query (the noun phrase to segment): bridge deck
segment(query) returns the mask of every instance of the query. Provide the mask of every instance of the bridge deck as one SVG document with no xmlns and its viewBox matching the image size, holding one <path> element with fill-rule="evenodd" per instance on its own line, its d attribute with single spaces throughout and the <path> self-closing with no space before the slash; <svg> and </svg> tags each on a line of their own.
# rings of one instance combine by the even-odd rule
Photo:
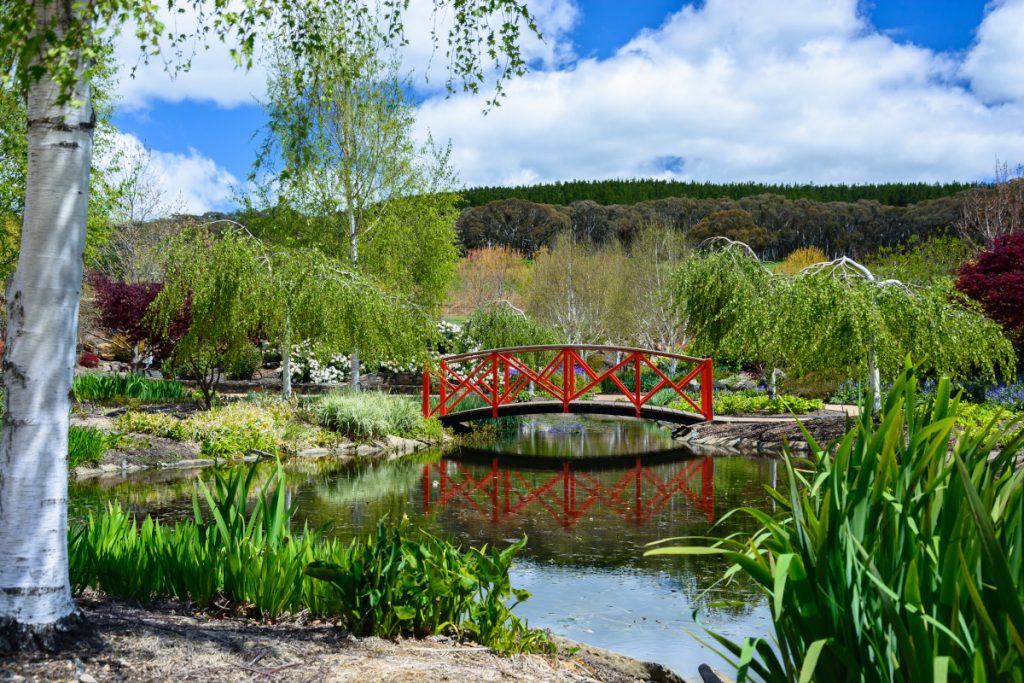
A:
<svg viewBox="0 0 1024 683">
<path fill-rule="evenodd" d="M 568 403 L 568 412 L 574 414 L 591 414 L 636 417 L 636 409 L 633 404 L 623 401 L 576 401 Z M 542 400 L 538 401 L 518 402 L 504 404 L 498 407 L 498 417 L 540 414 L 563 414 L 564 407 L 562 401 Z M 644 405 L 640 410 L 640 418 L 685 425 L 707 421 L 702 415 L 665 407 Z M 466 410 L 459 410 L 439 417 L 442 423 L 450 426 L 472 421 L 493 418 L 492 407 L 482 407 Z"/>
</svg>

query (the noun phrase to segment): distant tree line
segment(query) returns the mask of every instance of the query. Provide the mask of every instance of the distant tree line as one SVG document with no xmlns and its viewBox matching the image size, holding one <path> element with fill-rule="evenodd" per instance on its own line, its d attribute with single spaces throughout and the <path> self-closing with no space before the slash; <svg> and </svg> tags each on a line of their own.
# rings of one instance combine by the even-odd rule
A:
<svg viewBox="0 0 1024 683">
<path fill-rule="evenodd" d="M 803 199 L 818 202 L 857 202 L 863 200 L 872 200 L 888 206 L 906 206 L 924 201 L 954 196 L 979 185 L 959 182 L 937 184 L 919 183 L 844 184 L 831 185 L 803 184 L 789 184 L 688 182 L 647 178 L 618 180 L 576 180 L 516 187 L 472 187 L 461 192 L 466 207 L 478 207 L 497 200 L 517 198 L 537 203 L 567 206 L 575 202 L 589 200 L 601 205 L 627 205 L 669 198 L 708 199 L 728 199 L 737 200 L 758 195 L 771 194 L 792 200 Z"/>
<path fill-rule="evenodd" d="M 550 246 L 558 234 L 565 231 L 599 245 L 617 241 L 628 246 L 644 226 L 655 224 L 678 230 L 695 243 L 704 237 L 723 235 L 749 243 L 763 259 L 778 260 L 800 247 L 817 247 L 827 254 L 862 257 L 884 247 L 894 247 L 915 238 L 922 240 L 951 233 L 961 218 L 970 193 L 928 199 L 903 206 L 892 205 L 873 199 L 823 202 L 765 193 L 738 199 L 674 197 L 634 203 L 605 205 L 590 198 L 563 204 L 541 203 L 522 198 L 497 199 L 480 206 L 464 208 L 456 225 L 464 250 L 488 246 L 508 246 L 530 256 L 542 247 Z M 971 192 L 990 192 L 980 187 Z"/>
</svg>

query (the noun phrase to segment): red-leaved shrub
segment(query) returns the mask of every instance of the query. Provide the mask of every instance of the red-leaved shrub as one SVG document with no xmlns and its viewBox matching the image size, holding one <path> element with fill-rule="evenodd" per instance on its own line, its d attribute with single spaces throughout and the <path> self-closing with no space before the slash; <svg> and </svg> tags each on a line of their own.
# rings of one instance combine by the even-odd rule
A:
<svg viewBox="0 0 1024 683">
<path fill-rule="evenodd" d="M 84 352 L 79 356 L 79 365 L 88 368 L 97 368 L 100 363 L 100 357 L 94 353 Z"/>
<path fill-rule="evenodd" d="M 1007 334 L 1013 341 L 1019 353 L 1024 349 L 1024 234 L 1010 234 L 994 238 L 991 248 L 979 254 L 976 259 L 961 266 L 957 272 L 957 289 L 980 303 L 986 315 L 1002 325 Z"/>
<path fill-rule="evenodd" d="M 186 310 L 172 324 L 168 334 L 157 334 L 146 315 L 150 305 L 160 292 L 162 284 L 158 282 L 128 283 L 115 281 L 98 272 L 89 274 L 89 280 L 95 291 L 95 302 L 100 312 L 100 324 L 105 328 L 120 335 L 134 345 L 141 341 L 156 360 L 162 360 L 169 355 L 174 343 L 187 331 L 190 319 Z"/>
</svg>

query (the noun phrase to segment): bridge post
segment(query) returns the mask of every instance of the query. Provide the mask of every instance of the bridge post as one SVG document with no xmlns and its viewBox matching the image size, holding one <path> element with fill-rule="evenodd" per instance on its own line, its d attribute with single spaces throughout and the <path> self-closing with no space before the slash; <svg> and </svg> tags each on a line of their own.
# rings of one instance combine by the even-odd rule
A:
<svg viewBox="0 0 1024 683">
<path fill-rule="evenodd" d="M 701 374 L 701 389 L 702 413 L 706 420 L 713 420 L 714 416 L 713 393 L 713 366 L 711 357 L 707 357 L 703 362 Z"/>
<path fill-rule="evenodd" d="M 562 384 L 563 402 L 563 413 L 569 413 L 569 404 L 572 391 L 570 387 L 573 380 L 573 365 L 571 355 L 568 349 L 563 349 L 563 380 Z"/>
<path fill-rule="evenodd" d="M 447 364 L 442 360 L 439 367 L 439 412 L 440 416 L 444 416 L 447 414 L 446 403 L 446 384 Z"/>
</svg>

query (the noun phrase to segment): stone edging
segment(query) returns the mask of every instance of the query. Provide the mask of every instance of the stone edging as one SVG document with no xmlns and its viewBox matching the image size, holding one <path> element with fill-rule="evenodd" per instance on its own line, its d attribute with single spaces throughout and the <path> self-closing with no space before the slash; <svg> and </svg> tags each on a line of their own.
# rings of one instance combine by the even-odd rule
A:
<svg viewBox="0 0 1024 683">
<path fill-rule="evenodd" d="M 301 451 L 290 458 L 315 459 L 332 457 L 344 462 L 367 458 L 393 459 L 437 445 L 441 445 L 415 439 L 407 439 L 389 434 L 383 441 L 359 444 L 348 442 L 336 448 L 312 448 Z M 257 451 L 250 451 L 247 455 L 236 458 L 191 458 L 149 466 L 125 463 L 121 465 L 113 464 L 104 464 L 94 468 L 82 466 L 71 471 L 71 477 L 76 480 L 123 475 L 150 470 L 180 469 L 185 470 L 274 459 L 273 454 Z"/>
</svg>

